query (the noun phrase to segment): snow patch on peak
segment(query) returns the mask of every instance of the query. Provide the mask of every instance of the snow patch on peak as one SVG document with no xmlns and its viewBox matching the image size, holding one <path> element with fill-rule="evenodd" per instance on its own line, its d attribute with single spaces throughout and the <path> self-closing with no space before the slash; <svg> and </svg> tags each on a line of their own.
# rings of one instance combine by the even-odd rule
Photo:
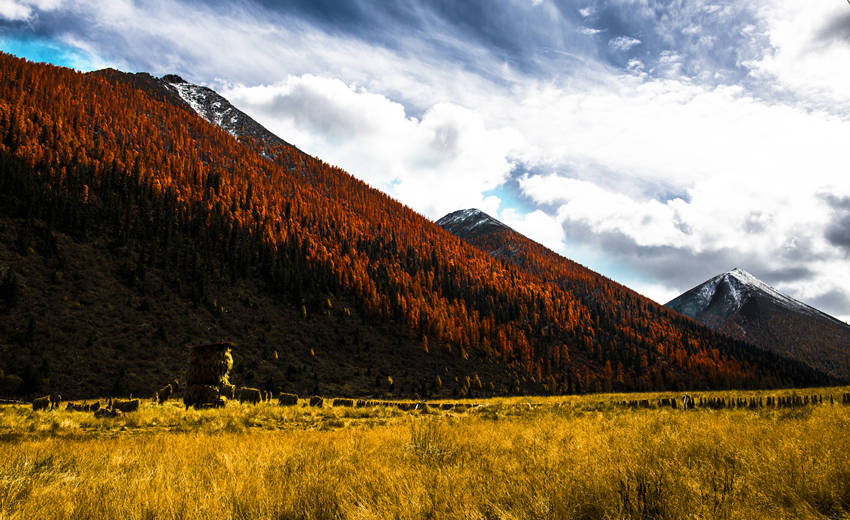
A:
<svg viewBox="0 0 850 520">
<path fill-rule="evenodd" d="M 820 312 L 813 308 L 778 291 L 771 286 L 765 283 L 748 272 L 739 268 L 735 268 L 724 275 L 735 280 L 740 284 L 752 290 L 757 290 L 788 307 L 808 314 Z"/>
<path fill-rule="evenodd" d="M 172 81 L 168 84 L 174 88 L 182 99 L 201 117 L 207 121 L 223 129 L 235 137 L 239 138 L 240 118 L 241 113 L 233 108 L 228 101 L 214 91 L 208 88 L 184 82 Z M 180 80 L 179 76 L 170 75 L 162 77 L 165 82 L 168 78 Z"/>
<path fill-rule="evenodd" d="M 768 286 L 760 280 L 750 273 L 742 269 L 736 267 L 731 270 L 723 274 L 731 276 L 746 284 L 751 285 L 761 285 Z"/>
<path fill-rule="evenodd" d="M 476 208 L 468 208 L 470 209 L 459 210 L 448 214 L 436 221 L 436 224 L 448 228 L 454 228 L 463 227 L 466 231 L 470 231 L 484 224 L 489 224 L 507 228 L 505 224 L 491 217 L 482 211 Z"/>
<path fill-rule="evenodd" d="M 198 100 L 206 97 L 197 91 L 197 86 L 183 82 L 181 83 L 176 82 L 168 84 L 174 87 L 180 96 L 199 116 L 212 123 L 206 116 L 203 105 Z"/>
<path fill-rule="evenodd" d="M 721 280 L 721 277 L 715 277 L 698 287 L 697 293 L 695 296 L 696 302 L 700 310 L 708 307 L 716 291 L 717 287 Z"/>
</svg>

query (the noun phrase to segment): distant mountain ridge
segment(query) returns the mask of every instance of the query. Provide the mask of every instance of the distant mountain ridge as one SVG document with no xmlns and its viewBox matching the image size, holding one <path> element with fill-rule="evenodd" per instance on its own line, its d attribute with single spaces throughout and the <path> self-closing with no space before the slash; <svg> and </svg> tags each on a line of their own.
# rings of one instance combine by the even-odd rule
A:
<svg viewBox="0 0 850 520">
<path fill-rule="evenodd" d="M 609 362 L 605 358 L 611 355 L 614 363 L 618 363 L 623 350 L 627 352 L 643 342 L 643 334 L 653 334 L 648 331 L 692 329 L 694 334 L 703 334 L 702 327 L 665 307 L 614 281 L 551 250 L 521 234 L 479 209 L 471 208 L 452 212 L 435 221 L 436 223 L 462 240 L 506 264 L 518 267 L 527 276 L 545 283 L 551 283 L 571 294 L 582 308 L 587 308 L 594 317 L 594 328 L 601 331 L 598 346 L 590 346 L 590 353 L 602 364 Z M 664 379 L 662 366 L 670 366 L 670 359 L 677 359 L 682 343 L 674 342 L 666 349 L 662 349 L 648 358 L 648 373 L 641 376 L 650 379 Z M 743 339 L 732 347 L 735 355 L 762 355 Z M 693 371 L 691 385 L 696 388 L 704 385 L 698 371 Z M 623 325 L 631 324 L 627 330 Z"/>
<path fill-rule="evenodd" d="M 759 347 L 802 362 L 844 380 L 850 380 L 850 325 L 806 304 L 784 294 L 742 269 L 736 268 L 716 276 L 689 290 L 666 304 L 670 308 L 725 334 L 748 341 Z"/>
</svg>

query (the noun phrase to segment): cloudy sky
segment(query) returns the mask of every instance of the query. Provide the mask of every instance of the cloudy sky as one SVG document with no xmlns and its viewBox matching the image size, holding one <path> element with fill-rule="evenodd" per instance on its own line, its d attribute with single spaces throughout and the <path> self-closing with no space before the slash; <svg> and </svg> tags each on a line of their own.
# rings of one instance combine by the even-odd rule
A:
<svg viewBox="0 0 850 520">
<path fill-rule="evenodd" d="M 212 87 L 283 138 L 387 192 L 433 220 L 454 209 L 478 207 L 564 255 L 628 285 L 662 303 L 710 277 L 739 266 L 785 292 L 845 320 L 850 320 L 850 4 L 845 0 L 726 1 L 644 0 L 479 0 L 475 1 L 333 0 L 207 2 L 199 0 L 0 0 L 0 49 L 32 59 L 89 70 L 108 66 L 157 74 L 176 73 L 190 81 Z"/>
</svg>

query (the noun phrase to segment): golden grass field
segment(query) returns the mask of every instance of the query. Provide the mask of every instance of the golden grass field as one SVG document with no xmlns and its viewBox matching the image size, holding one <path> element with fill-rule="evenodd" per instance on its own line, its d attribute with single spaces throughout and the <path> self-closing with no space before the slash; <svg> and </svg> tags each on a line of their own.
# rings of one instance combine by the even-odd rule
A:
<svg viewBox="0 0 850 520">
<path fill-rule="evenodd" d="M 419 519 L 714 518 L 761 519 L 850 518 L 850 406 L 839 404 L 846 387 L 797 391 L 836 396 L 837 402 L 791 409 L 721 410 L 626 409 L 613 405 L 619 400 L 667 398 L 677 394 L 597 395 L 576 397 L 502 398 L 478 401 L 482 406 L 465 411 L 406 412 L 393 408 L 337 408 L 281 407 L 269 402 L 255 406 L 232 403 L 220 410 L 186 411 L 175 401 L 159 407 L 148 400 L 140 411 L 109 419 L 95 419 L 90 413 L 61 411 L 35 412 L 23 405 L 0 406 L 0 519 Z"/>
</svg>

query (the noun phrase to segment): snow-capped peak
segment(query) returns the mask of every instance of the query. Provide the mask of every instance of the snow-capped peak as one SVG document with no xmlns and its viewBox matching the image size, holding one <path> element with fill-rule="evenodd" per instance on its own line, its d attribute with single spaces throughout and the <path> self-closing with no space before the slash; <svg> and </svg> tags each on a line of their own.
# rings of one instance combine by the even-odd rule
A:
<svg viewBox="0 0 850 520">
<path fill-rule="evenodd" d="M 731 270 L 716 276 L 671 301 L 667 305 L 687 315 L 696 316 L 711 307 L 717 313 L 728 316 L 740 310 L 752 298 L 757 295 L 768 299 L 774 303 L 793 311 L 811 315 L 827 315 L 795 299 L 780 292 L 743 269 L 737 267 Z"/>
<path fill-rule="evenodd" d="M 461 227 L 468 232 L 473 230 L 484 224 L 489 224 L 504 227 L 508 227 L 499 221 L 491 217 L 479 209 L 473 208 L 459 210 L 448 214 L 435 222 L 445 228 L 454 228 Z"/>
<path fill-rule="evenodd" d="M 160 84 L 175 97 L 179 97 L 184 103 L 206 121 L 219 127 L 238 139 L 251 138 L 272 147 L 280 145 L 287 146 L 291 145 L 261 125 L 246 114 L 234 106 L 226 99 L 210 88 L 190 83 L 175 74 L 168 74 L 159 79 Z M 267 152 L 262 152 L 265 157 Z"/>
<path fill-rule="evenodd" d="M 798 361 L 842 379 L 850 378 L 850 326 L 814 308 L 780 292 L 743 269 L 735 268 L 714 277 L 682 294 L 664 305 L 719 332 L 748 342 L 757 347 Z"/>
</svg>

